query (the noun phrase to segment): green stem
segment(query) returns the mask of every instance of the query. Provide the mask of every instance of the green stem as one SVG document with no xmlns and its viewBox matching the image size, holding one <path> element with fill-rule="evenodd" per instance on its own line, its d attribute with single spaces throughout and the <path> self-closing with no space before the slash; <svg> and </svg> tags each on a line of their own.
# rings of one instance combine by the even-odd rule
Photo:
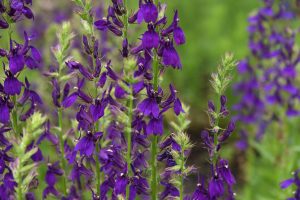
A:
<svg viewBox="0 0 300 200">
<path fill-rule="evenodd" d="M 151 148 L 151 198 L 152 200 L 156 200 L 157 198 L 157 156 L 158 140 L 158 136 L 156 135 L 154 135 L 152 139 Z M 153 86 L 155 91 L 158 91 L 158 87 L 159 69 L 159 64 L 158 60 L 157 55 L 155 55 L 153 61 Z"/>
<path fill-rule="evenodd" d="M 17 196 L 17 200 L 23 200 L 22 187 L 22 176 L 20 170 L 21 166 L 20 168 L 20 163 L 18 164 L 17 173 L 17 178 L 16 176 L 17 186 L 16 190 Z"/>
<path fill-rule="evenodd" d="M 126 39 L 128 38 L 128 24 L 129 26 L 128 19 L 129 18 L 128 11 L 128 4 L 127 0 L 123 0 L 125 11 L 125 13 L 123 17 L 124 28 L 123 31 L 123 38 Z"/>
<path fill-rule="evenodd" d="M 132 132 L 132 124 L 133 106 L 133 101 L 132 88 L 131 91 L 129 95 L 129 101 L 128 116 L 128 120 L 126 128 L 127 147 L 127 152 L 126 156 L 127 164 L 128 177 L 130 177 L 132 176 L 131 165 L 131 152 L 132 140 L 131 136 Z M 129 183 L 126 188 L 126 199 L 128 200 L 129 198 L 130 190 Z"/>
<path fill-rule="evenodd" d="M 217 162 L 219 154 L 217 150 L 218 142 L 218 138 L 219 130 L 216 131 L 218 132 L 215 132 L 213 136 L 214 142 L 214 148 L 213 163 L 215 167 L 217 164 Z M 216 109 L 217 115 L 215 121 L 216 119 L 215 126 L 215 127 L 219 128 L 219 117 L 220 115 L 219 110 L 218 103 L 216 103 Z M 218 102 L 219 98 L 220 100 L 221 95 L 218 95 L 218 98 L 216 102 Z"/>
<path fill-rule="evenodd" d="M 67 196 L 67 188 L 66 183 L 67 185 L 66 174 L 66 164 L 64 148 L 63 130 L 63 124 L 62 119 L 63 121 L 62 114 L 62 108 L 58 108 L 58 120 L 59 132 L 58 136 L 59 138 L 60 148 L 61 156 L 60 156 L 62 168 L 64 171 L 65 175 L 61 177 L 63 177 L 62 189 L 65 196 L 66 194 Z"/>
<path fill-rule="evenodd" d="M 128 119 L 126 127 L 126 131 L 127 147 L 126 159 L 127 163 L 127 172 L 129 179 L 132 175 L 131 166 L 131 149 L 132 143 L 131 139 L 132 129 L 132 125 L 133 105 L 133 100 L 132 87 L 130 90 L 128 106 Z M 126 0 L 123 1 L 125 12 L 125 13 L 123 17 L 124 28 L 123 29 L 123 40 L 128 39 L 128 24 L 129 26 L 128 19 L 129 18 L 128 11 L 128 1 Z M 130 186 L 129 183 L 126 187 L 126 198 L 127 200 L 129 199 L 130 191 Z M 125 60 L 127 58 L 124 58 L 124 62 Z"/>
<path fill-rule="evenodd" d="M 12 125 L 14 130 L 16 134 L 20 134 L 21 132 L 21 127 L 19 126 L 17 112 L 17 103 L 16 96 L 13 96 L 12 99 L 14 103 L 14 108 L 12 112 Z"/>
<path fill-rule="evenodd" d="M 151 150 L 151 198 L 152 200 L 156 200 L 157 198 L 157 157 L 156 159 L 157 155 L 158 141 L 158 137 L 159 136 L 155 135 L 152 137 Z"/>
<path fill-rule="evenodd" d="M 98 156 L 97 156 L 100 151 L 99 141 L 97 141 L 95 145 L 96 145 L 96 156 L 95 160 L 96 164 L 96 188 L 97 194 L 100 198 L 101 193 L 100 195 L 101 177 L 101 172 L 100 167 L 101 169 L 101 164 L 99 159 Z M 98 93 L 97 86 L 97 81 L 95 78 L 94 87 L 95 87 L 94 94 L 95 98 L 97 98 Z M 98 132 L 99 130 L 99 119 L 95 124 L 95 131 Z M 93 61 L 95 67 L 96 65 L 95 60 L 93 56 Z"/>
<path fill-rule="evenodd" d="M 96 183 L 96 187 L 97 195 L 101 196 L 100 195 L 100 191 L 101 179 L 100 162 L 97 156 L 96 157 L 96 180 L 97 178 Z M 98 153 L 100 150 L 99 145 L 100 144 L 96 143 L 96 152 Z"/>
<path fill-rule="evenodd" d="M 180 200 L 183 200 L 184 195 L 183 191 L 184 193 L 183 189 L 184 191 L 184 177 L 182 173 L 183 173 L 184 167 L 184 162 L 185 158 L 184 154 L 184 150 L 182 148 L 181 157 L 181 162 L 182 160 L 181 164 L 181 168 L 180 181 L 181 185 L 180 183 L 180 189 L 179 187 L 180 191 Z"/>
</svg>

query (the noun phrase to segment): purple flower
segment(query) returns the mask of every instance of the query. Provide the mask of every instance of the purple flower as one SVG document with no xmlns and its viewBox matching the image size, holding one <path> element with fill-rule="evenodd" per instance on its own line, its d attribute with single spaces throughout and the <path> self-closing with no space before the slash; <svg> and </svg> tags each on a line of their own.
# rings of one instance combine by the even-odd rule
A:
<svg viewBox="0 0 300 200">
<path fill-rule="evenodd" d="M 122 173 L 121 175 L 120 173 L 120 177 L 119 175 L 117 179 L 116 177 L 116 181 L 114 189 L 114 193 L 117 195 L 122 194 L 124 195 L 126 191 L 126 187 L 128 183 L 128 181 L 126 175 Z"/>
<path fill-rule="evenodd" d="M 219 197 L 223 195 L 224 193 L 224 188 L 222 180 L 217 176 L 212 177 L 209 183 L 209 194 L 210 198 L 214 199 Z"/>
<path fill-rule="evenodd" d="M 152 135 L 150 134 L 159 135 L 163 135 L 164 132 L 163 127 L 163 117 L 161 116 L 157 117 L 159 118 L 154 118 L 154 117 L 150 119 L 149 123 L 147 124 L 146 131 L 147 135 Z"/>
<path fill-rule="evenodd" d="M 10 119 L 10 112 L 9 108 L 7 104 L 8 103 L 4 101 L 4 100 L 0 98 L 0 121 L 2 124 L 6 124 L 9 123 Z"/>
<path fill-rule="evenodd" d="M 54 187 L 57 181 L 56 176 L 61 176 L 63 175 L 63 171 L 60 169 L 59 168 L 59 163 L 57 162 L 53 164 L 49 164 L 48 167 L 45 178 L 46 184 L 47 182 L 47 187 L 44 189 L 43 194 L 43 198 L 45 198 L 50 194 L 52 194 L 58 197 L 59 193 Z"/>
<path fill-rule="evenodd" d="M 162 61 L 165 66 L 171 66 L 176 69 L 181 69 L 182 67 L 182 66 L 179 55 L 178 54 L 172 43 L 173 42 L 167 42 L 164 44 L 162 56 L 163 60 Z"/>
<path fill-rule="evenodd" d="M 228 161 L 227 161 L 223 159 L 222 158 L 219 162 L 218 168 L 218 172 L 219 174 L 226 183 L 231 186 L 231 185 L 235 184 L 235 179 L 231 172 L 229 168 Z"/>
<path fill-rule="evenodd" d="M 73 166 L 73 168 L 70 174 L 70 179 L 73 181 L 80 181 L 81 174 L 82 175 L 84 175 L 86 179 L 88 179 L 92 177 L 93 175 L 92 171 L 88 170 L 83 164 L 83 163 L 78 164 L 76 161 Z"/>
<path fill-rule="evenodd" d="M 195 191 L 192 196 L 192 200 L 209 200 L 209 198 L 208 191 L 206 189 L 203 184 L 199 183 L 198 182 L 197 187 Z"/>
<path fill-rule="evenodd" d="M 161 200 L 167 198 L 171 198 L 178 197 L 179 195 L 179 190 L 173 185 L 169 183 L 167 183 L 161 182 L 162 185 L 166 187 L 165 188 L 164 191 L 160 194 L 160 198 Z"/>
<path fill-rule="evenodd" d="M 158 48 L 160 39 L 159 36 L 159 34 L 155 31 L 155 27 L 152 25 L 148 25 L 148 31 L 147 31 L 143 34 L 142 41 L 143 48 L 146 49 Z"/>
<path fill-rule="evenodd" d="M 158 17 L 158 10 L 156 6 L 155 6 L 151 0 L 145 0 L 146 3 L 141 5 L 139 10 L 138 13 L 138 18 L 137 16 L 138 23 L 140 23 L 144 20 L 147 23 L 151 23 L 149 22 L 155 23 Z"/>
<path fill-rule="evenodd" d="M 102 132 L 98 132 L 94 134 L 89 133 L 81 139 L 79 141 L 76 145 L 74 149 L 74 151 L 79 151 L 81 156 L 83 155 L 90 156 L 93 154 L 95 146 L 95 142 L 100 138 L 101 138 L 103 134 Z"/>
<path fill-rule="evenodd" d="M 185 42 L 185 36 L 183 31 L 180 27 L 176 27 L 173 32 L 174 36 L 174 40 L 178 46 L 179 45 L 186 43 Z"/>
<path fill-rule="evenodd" d="M 144 99 L 138 106 L 139 111 L 143 113 L 144 115 L 149 116 L 149 115 L 155 117 L 153 118 L 157 118 L 159 117 L 159 113 L 160 111 L 159 106 L 157 100 L 159 98 L 157 93 L 154 92 L 152 88 L 152 86 L 148 86 L 147 89 L 148 98 Z"/>
</svg>

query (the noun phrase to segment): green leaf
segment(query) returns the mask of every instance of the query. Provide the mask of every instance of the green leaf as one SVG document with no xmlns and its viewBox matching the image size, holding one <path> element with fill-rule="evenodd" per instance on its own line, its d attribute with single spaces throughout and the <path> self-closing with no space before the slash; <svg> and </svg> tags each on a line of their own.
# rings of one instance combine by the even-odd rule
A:
<svg viewBox="0 0 300 200">
<path fill-rule="evenodd" d="M 24 173 L 36 167 L 38 165 L 35 163 L 33 163 L 22 167 L 19 171 L 22 173 Z"/>
<path fill-rule="evenodd" d="M 33 154 L 34 155 L 38 150 L 38 148 L 36 147 L 32 149 L 27 152 L 20 158 L 20 162 L 23 163 L 29 160 Z"/>
</svg>

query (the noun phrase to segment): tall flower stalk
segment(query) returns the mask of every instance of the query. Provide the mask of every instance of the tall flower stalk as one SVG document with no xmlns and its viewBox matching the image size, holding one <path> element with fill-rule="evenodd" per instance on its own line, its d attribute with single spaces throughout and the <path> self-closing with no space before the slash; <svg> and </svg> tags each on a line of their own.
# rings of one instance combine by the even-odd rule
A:
<svg viewBox="0 0 300 200">
<path fill-rule="evenodd" d="M 71 30 L 70 24 L 66 22 L 62 24 L 62 28 L 58 35 L 58 45 L 52 49 L 54 55 L 57 62 L 58 66 L 56 70 L 57 73 L 51 72 L 50 77 L 52 74 L 52 83 L 54 87 L 52 95 L 54 103 L 57 109 L 57 118 L 58 132 L 57 136 L 59 140 L 59 150 L 61 154 L 60 158 L 60 162 L 61 168 L 64 172 L 64 176 L 62 176 L 63 181 L 62 188 L 63 194 L 67 196 L 67 178 L 66 176 L 68 171 L 67 168 L 67 162 L 65 158 L 65 147 L 64 149 L 65 141 L 65 134 L 63 126 L 63 110 L 62 103 L 64 97 L 61 96 L 62 91 L 60 89 L 62 84 L 68 77 L 68 75 L 64 73 L 65 68 L 64 67 L 71 41 L 74 36 Z"/>
<path fill-rule="evenodd" d="M 211 101 L 208 102 L 208 113 L 210 125 L 211 127 L 207 130 L 201 131 L 201 137 L 205 146 L 208 149 L 211 172 L 211 177 L 208 184 L 208 189 L 205 185 L 205 181 L 200 181 L 194 194 L 194 198 L 199 199 L 219 199 L 223 198 L 227 195 L 227 199 L 234 199 L 233 184 L 235 184 L 235 179 L 230 171 L 228 161 L 220 157 L 220 152 L 222 145 L 230 136 L 233 132 L 235 128 L 235 124 L 230 121 L 227 127 L 225 128 L 220 127 L 220 120 L 227 117 L 229 115 L 229 111 L 226 106 L 227 100 L 226 96 L 224 96 L 225 89 L 227 88 L 232 78 L 232 70 L 236 67 L 236 63 L 231 54 L 226 54 L 218 68 L 217 73 L 212 74 L 211 83 L 217 95 L 217 99 L 220 101 L 219 103 L 220 106 L 214 106 L 218 104 Z M 225 190 L 225 184 L 227 187 L 227 193 Z"/>
<path fill-rule="evenodd" d="M 40 150 L 37 145 L 36 141 L 41 133 L 41 127 L 46 119 L 42 114 L 36 112 L 37 107 L 43 103 L 38 94 L 33 90 L 27 78 L 20 78 L 20 74 L 27 69 L 37 69 L 42 61 L 41 53 L 30 43 L 31 37 L 24 31 L 24 43 L 17 42 L 14 38 L 14 25 L 24 18 L 33 19 L 34 15 L 30 8 L 32 1 L 0 1 L 0 18 L 1 40 L 1 44 L 8 44 L 8 49 L 0 49 L 0 57 L 2 60 L 4 82 L 0 82 L 0 106 L 1 142 L 1 158 L 0 171 L 2 182 L 0 186 L 1 194 L 1 198 L 6 199 L 23 199 L 28 195 L 32 196 L 30 184 L 35 180 L 37 175 L 36 170 L 39 163 L 43 158 Z M 8 37 L 2 34 L 7 33 Z M 6 37 L 7 41 L 3 41 Z"/>
<path fill-rule="evenodd" d="M 126 182 L 126 189 L 125 193 L 126 199 L 132 199 L 136 192 L 141 193 L 137 183 L 136 176 L 146 175 L 143 169 L 136 165 L 135 155 L 145 156 L 139 152 L 144 148 L 147 148 L 147 144 L 142 144 L 141 148 L 137 143 L 142 142 L 137 140 L 139 138 L 144 138 L 145 142 L 150 138 L 151 144 L 150 150 L 151 154 L 150 163 L 151 174 L 150 179 L 151 189 L 150 191 L 152 199 L 157 199 L 158 193 L 158 173 L 157 160 L 159 136 L 163 134 L 163 113 L 173 106 L 177 115 L 183 111 L 179 100 L 176 96 L 175 88 L 169 87 L 172 94 L 167 100 L 162 101 L 163 91 L 159 84 L 159 77 L 164 67 L 171 66 L 174 68 L 181 68 L 181 63 L 178 55 L 173 45 L 173 38 L 178 45 L 185 43 L 184 34 L 178 24 L 178 12 L 176 11 L 171 25 L 165 28 L 166 20 L 163 8 L 157 2 L 147 1 L 139 1 L 139 10 L 129 16 L 127 1 L 112 1 L 112 5 L 108 9 L 108 13 L 107 17 L 95 22 L 96 28 L 102 31 L 108 30 L 118 37 L 122 37 L 123 40 L 121 53 L 123 61 L 123 68 L 121 74 L 112 79 L 116 82 L 115 89 L 115 97 L 122 103 L 122 98 L 127 100 L 125 106 L 118 111 L 119 115 L 123 112 L 125 120 L 120 119 L 121 123 L 125 126 L 126 150 L 125 160 L 127 164 L 127 184 L 122 173 L 121 174 L 120 180 L 124 180 L 124 185 Z M 140 24 L 144 21 L 147 25 L 148 29 L 142 36 L 142 42 L 133 47 L 129 42 L 129 24 L 136 23 Z M 140 93 L 149 96 L 142 101 Z M 145 180 L 141 176 L 139 181 Z M 146 182 L 141 184 L 147 186 Z"/>
</svg>

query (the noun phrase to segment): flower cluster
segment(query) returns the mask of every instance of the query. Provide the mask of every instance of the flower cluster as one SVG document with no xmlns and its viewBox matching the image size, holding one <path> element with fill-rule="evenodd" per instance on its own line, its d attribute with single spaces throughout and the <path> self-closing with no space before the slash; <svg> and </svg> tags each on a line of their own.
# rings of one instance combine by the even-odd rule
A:
<svg viewBox="0 0 300 200">
<path fill-rule="evenodd" d="M 0 29 L 5 29 L 9 28 L 10 24 L 20 21 L 24 17 L 28 19 L 33 19 L 34 17 L 33 13 L 29 6 L 33 5 L 32 4 L 32 0 L 21 0 L 5 1 L 5 0 L 0 2 Z"/>
<path fill-rule="evenodd" d="M 292 22 L 296 19 L 295 6 L 293 2 L 281 1 L 278 4 L 273 1 L 265 0 L 263 7 L 258 10 L 256 14 L 249 17 L 249 24 L 248 28 L 249 36 L 249 47 L 251 55 L 239 63 L 238 70 L 243 79 L 239 83 L 235 85 L 235 91 L 243 95 L 234 109 L 238 111 L 235 119 L 244 123 L 244 124 L 255 125 L 256 129 L 256 139 L 260 141 L 268 125 L 273 121 L 278 119 L 281 120 L 283 116 L 279 115 L 282 109 L 288 117 L 299 116 L 299 108 L 296 107 L 299 100 L 299 89 L 297 86 L 296 78 L 298 73 L 296 67 L 299 63 L 299 51 L 295 49 L 296 41 L 296 37 L 298 30 L 294 28 Z M 243 140 L 238 143 L 238 147 L 243 149 L 247 148 L 247 141 Z M 247 138 L 245 135 L 245 128 L 242 131 L 242 138 Z M 267 109 L 271 106 L 277 109 Z"/>
</svg>

